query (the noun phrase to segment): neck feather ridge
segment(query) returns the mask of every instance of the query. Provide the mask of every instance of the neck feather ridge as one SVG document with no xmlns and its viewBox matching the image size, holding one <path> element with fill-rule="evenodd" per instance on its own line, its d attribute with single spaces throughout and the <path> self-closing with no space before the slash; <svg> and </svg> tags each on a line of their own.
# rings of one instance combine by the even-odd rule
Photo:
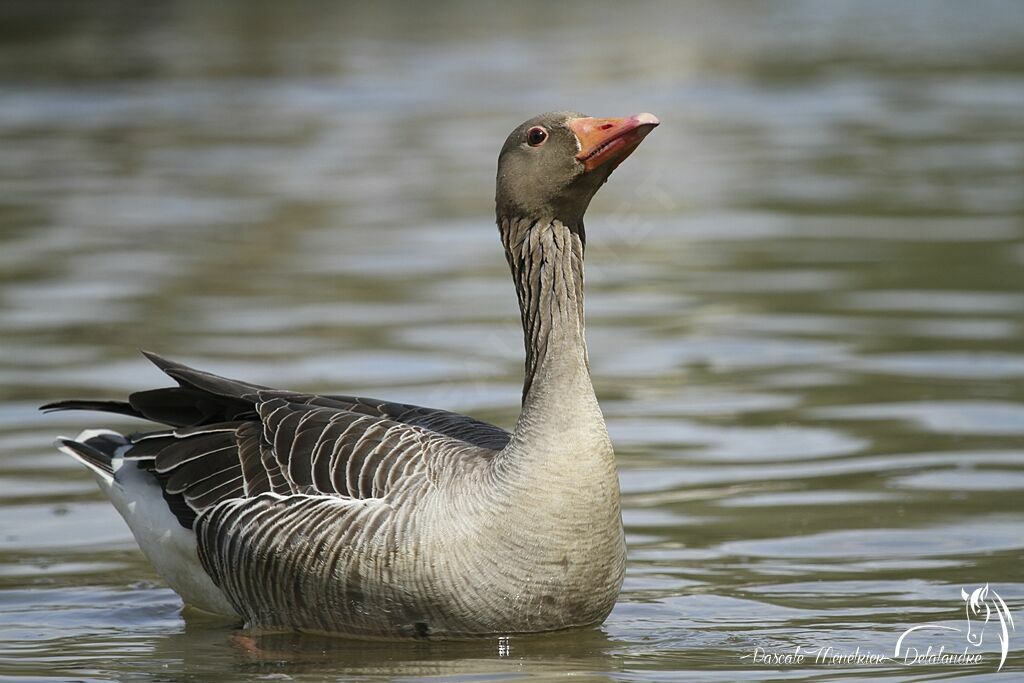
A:
<svg viewBox="0 0 1024 683">
<path fill-rule="evenodd" d="M 526 374 L 523 393 L 524 407 L 530 398 L 535 384 L 541 375 L 552 379 L 572 377 L 583 373 L 589 386 L 589 371 L 584 329 L 584 233 L 582 225 L 570 227 L 557 220 L 506 219 L 499 221 L 499 227 L 519 300 L 526 352 Z"/>
</svg>

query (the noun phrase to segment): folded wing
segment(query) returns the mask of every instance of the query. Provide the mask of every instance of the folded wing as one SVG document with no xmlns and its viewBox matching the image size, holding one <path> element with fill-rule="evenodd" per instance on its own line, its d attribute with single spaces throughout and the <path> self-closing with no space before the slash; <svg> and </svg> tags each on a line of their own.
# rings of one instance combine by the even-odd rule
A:
<svg viewBox="0 0 1024 683">
<path fill-rule="evenodd" d="M 134 435 L 123 457 L 154 473 L 160 484 L 167 504 L 181 525 L 191 530 L 199 514 L 225 501 L 255 497 L 262 494 L 330 496 L 351 499 L 382 498 L 410 477 L 423 476 L 432 460 L 469 462 L 488 459 L 510 440 L 507 431 L 463 415 L 411 405 L 351 396 L 320 396 L 283 391 L 228 379 L 169 361 L 153 354 L 145 355 L 177 382 L 180 386 L 133 393 L 127 402 L 105 401 L 67 401 L 44 406 L 44 410 L 93 409 L 145 418 L 169 425 L 169 429 Z"/>
</svg>

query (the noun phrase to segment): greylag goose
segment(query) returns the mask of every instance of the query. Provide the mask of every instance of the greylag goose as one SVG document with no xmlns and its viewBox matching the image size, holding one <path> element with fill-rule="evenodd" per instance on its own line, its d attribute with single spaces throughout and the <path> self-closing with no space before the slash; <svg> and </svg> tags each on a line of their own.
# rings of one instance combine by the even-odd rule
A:
<svg viewBox="0 0 1024 683">
<path fill-rule="evenodd" d="M 521 413 L 512 432 L 447 411 L 360 397 L 296 393 L 228 379 L 146 353 L 178 386 L 131 393 L 126 401 L 70 400 L 43 405 L 44 410 L 87 409 L 132 416 L 165 425 L 161 429 L 124 436 L 108 430 L 87 430 L 75 439 L 58 438 L 58 447 L 88 468 L 127 523 L 147 559 L 186 603 L 202 610 L 243 620 L 251 628 L 296 630 L 372 638 L 450 638 L 552 631 L 600 624 L 612 609 L 623 580 L 626 555 L 613 450 L 591 381 L 584 332 L 583 286 L 584 214 L 597 189 L 659 122 L 651 113 L 604 120 L 565 112 L 542 114 L 520 125 L 508 137 L 498 157 L 496 219 L 517 292 L 525 338 L 526 370 Z"/>
</svg>

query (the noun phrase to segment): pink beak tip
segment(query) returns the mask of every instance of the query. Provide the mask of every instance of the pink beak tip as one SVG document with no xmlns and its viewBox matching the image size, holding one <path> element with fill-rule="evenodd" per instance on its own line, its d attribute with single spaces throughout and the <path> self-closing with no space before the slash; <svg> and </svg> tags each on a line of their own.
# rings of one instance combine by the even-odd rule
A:
<svg viewBox="0 0 1024 683">
<path fill-rule="evenodd" d="M 654 115 L 650 113 L 645 112 L 636 115 L 632 117 L 638 125 L 649 125 L 656 126 L 660 124 L 660 120 Z"/>
</svg>

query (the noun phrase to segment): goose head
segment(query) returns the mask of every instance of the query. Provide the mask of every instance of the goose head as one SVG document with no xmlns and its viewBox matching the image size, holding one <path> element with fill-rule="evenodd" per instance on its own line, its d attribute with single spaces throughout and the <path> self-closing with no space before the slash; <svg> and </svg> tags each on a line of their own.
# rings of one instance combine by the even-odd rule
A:
<svg viewBox="0 0 1024 683">
<path fill-rule="evenodd" d="M 634 151 L 643 139 L 660 121 L 652 114 L 644 113 L 622 118 L 595 118 L 572 112 L 550 112 L 533 117 L 516 128 L 508 137 L 499 155 L 496 194 L 496 211 L 499 219 L 508 218 L 543 220 L 556 219 L 567 225 L 579 225 L 593 196 L 615 168 Z"/>
</svg>

